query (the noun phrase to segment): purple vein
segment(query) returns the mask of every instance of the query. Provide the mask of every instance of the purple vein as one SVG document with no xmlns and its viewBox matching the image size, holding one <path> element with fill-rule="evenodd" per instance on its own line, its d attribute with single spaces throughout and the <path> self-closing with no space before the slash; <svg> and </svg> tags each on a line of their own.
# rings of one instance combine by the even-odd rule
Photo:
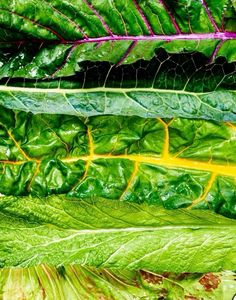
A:
<svg viewBox="0 0 236 300">
<path fill-rule="evenodd" d="M 184 40 L 216 40 L 214 39 L 225 40 L 236 39 L 236 32 L 217 32 L 215 33 L 208 33 L 196 34 L 192 33 L 190 34 L 158 35 L 153 35 L 143 36 L 145 35 L 137 36 L 121 36 L 117 35 L 111 36 L 107 36 L 94 38 L 82 39 L 75 41 L 70 41 L 68 40 L 63 43 L 70 44 L 77 44 L 92 43 L 96 43 L 108 41 L 120 41 L 124 40 L 129 41 L 152 41 L 161 40 L 165 41 Z"/>
<path fill-rule="evenodd" d="M 148 21 L 146 17 L 140 7 L 136 1 L 137 0 L 132 0 L 135 6 L 143 20 L 144 23 L 148 30 L 151 35 L 154 35 L 154 33 L 151 27 L 151 26 Z"/>
<path fill-rule="evenodd" d="M 158 40 L 163 41 L 172 42 L 170 41 L 181 40 L 185 41 L 192 40 L 223 40 L 223 41 L 236 39 L 236 32 L 217 32 L 213 33 L 205 33 L 193 34 L 195 33 L 187 34 L 183 34 L 161 35 L 150 35 L 144 36 L 146 35 L 134 36 L 118 35 L 99 37 L 79 39 L 77 40 L 53 40 L 53 41 L 38 39 L 32 40 L 24 39 L 26 40 L 4 41 L 0 41 L 0 44 L 12 44 L 10 43 L 17 44 L 30 43 L 35 42 L 33 43 L 54 44 L 68 44 L 75 45 L 89 43 L 99 43 L 113 41 L 158 41 Z"/>
<path fill-rule="evenodd" d="M 0 8 L 0 10 L 5 11 L 11 14 L 13 14 L 19 17 L 20 18 L 21 18 L 28 21 L 37 26 L 45 29 L 53 34 L 61 40 L 59 41 L 65 41 L 64 38 L 55 31 L 52 29 L 37 22 L 28 18 L 28 17 L 23 16 L 13 11 L 12 11 L 5 9 Z"/>
<path fill-rule="evenodd" d="M 121 65 L 131 52 L 137 43 L 137 41 L 133 41 L 127 49 L 124 54 L 120 59 L 116 65 L 117 66 Z"/>
<path fill-rule="evenodd" d="M 168 8 L 163 0 L 159 0 L 159 1 L 164 8 L 170 18 L 173 25 L 176 31 L 176 33 L 180 34 L 181 32 L 181 31 L 174 17 L 171 12 Z"/>
<path fill-rule="evenodd" d="M 53 77 L 65 66 L 73 52 L 73 51 L 78 45 L 75 44 L 71 46 L 68 53 L 63 61 L 61 65 L 50 77 Z"/>
<path fill-rule="evenodd" d="M 70 23 L 78 29 L 82 35 L 86 38 L 88 38 L 88 37 L 81 27 L 76 23 L 72 20 L 66 15 L 54 7 L 55 6 L 50 5 L 49 5 L 52 9 L 54 11 L 62 16 L 67 19 L 69 23 Z"/>
<path fill-rule="evenodd" d="M 208 16 L 210 20 L 210 21 L 214 28 L 216 32 L 219 32 L 220 31 L 217 25 L 216 24 L 214 19 L 205 1 L 206 0 L 200 0 L 200 1 L 205 9 Z"/>
<path fill-rule="evenodd" d="M 225 41 L 223 40 L 222 40 L 218 42 L 209 60 L 209 63 L 212 63 L 215 59 L 218 52 Z"/>
<path fill-rule="evenodd" d="M 94 6 L 87 1 L 88 0 L 83 0 L 83 1 L 93 12 L 98 18 L 102 24 L 103 26 L 110 35 L 113 36 L 113 33 L 109 27 L 106 23 L 102 16 L 99 13 L 94 7 Z"/>
</svg>

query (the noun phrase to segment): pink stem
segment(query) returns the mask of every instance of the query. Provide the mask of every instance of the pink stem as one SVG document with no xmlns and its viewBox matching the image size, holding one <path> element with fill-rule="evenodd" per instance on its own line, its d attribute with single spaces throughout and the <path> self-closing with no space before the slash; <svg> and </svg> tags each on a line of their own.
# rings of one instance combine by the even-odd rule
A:
<svg viewBox="0 0 236 300">
<path fill-rule="evenodd" d="M 146 27 L 147 27 L 148 30 L 151 35 L 154 35 L 154 33 L 151 27 L 151 26 L 148 21 L 146 17 L 140 7 L 136 1 L 137 0 L 132 0 L 135 6 L 142 18 L 144 22 Z"/>
<path fill-rule="evenodd" d="M 159 40 L 166 41 L 170 42 L 176 40 L 185 40 L 183 41 L 192 40 L 223 40 L 223 41 L 236 39 L 236 32 L 217 32 L 215 33 L 201 33 L 197 34 L 191 33 L 191 34 L 157 35 L 153 35 L 143 36 L 145 35 L 135 36 L 118 35 L 99 37 L 91 38 L 87 38 L 76 40 L 67 40 L 59 41 L 61 40 L 50 41 L 46 40 L 46 41 L 40 39 L 30 40 L 0 41 L 0 44 L 17 44 L 30 43 L 35 42 L 33 43 L 58 44 L 60 43 L 65 44 L 74 44 L 95 43 L 99 43 L 109 41 L 123 41 L 121 40 L 130 41 L 155 41 Z"/>
<path fill-rule="evenodd" d="M 208 16 L 211 22 L 211 23 L 213 26 L 216 32 L 219 32 L 219 29 L 215 22 L 213 17 L 205 1 L 206 0 L 200 0 L 202 4 L 205 9 Z"/>
<path fill-rule="evenodd" d="M 218 52 L 225 41 L 223 40 L 222 40 L 218 42 L 209 60 L 209 63 L 212 63 L 215 59 Z"/>
<path fill-rule="evenodd" d="M 102 24 L 103 26 L 110 35 L 113 36 L 113 34 L 111 30 L 104 20 L 102 16 L 99 13 L 94 7 L 94 6 L 87 1 L 88 0 L 83 0 L 83 1 L 93 12 L 98 18 Z"/>
<path fill-rule="evenodd" d="M 64 38 L 55 31 L 52 29 L 39 23 L 24 16 L 18 14 L 18 13 L 5 9 L 0 8 L 0 10 L 10 12 L 8 13 L 13 14 L 19 17 L 20 18 L 21 18 L 30 22 L 33 24 L 37 25 L 39 27 L 43 28 L 52 33 L 62 41 L 65 41 Z"/>
<path fill-rule="evenodd" d="M 133 41 L 125 52 L 124 54 L 121 58 L 116 65 L 117 66 L 121 65 L 130 53 L 137 43 L 137 41 Z"/>
<path fill-rule="evenodd" d="M 82 44 L 90 42 L 94 42 L 96 43 L 106 41 L 119 41 L 123 40 L 134 41 L 152 41 L 161 40 L 165 41 L 182 40 L 216 40 L 214 39 L 225 40 L 236 39 L 236 32 L 218 32 L 214 33 L 207 33 L 197 34 L 191 33 L 193 34 L 163 35 L 155 35 L 143 36 L 145 35 L 139 36 L 120 36 L 118 35 L 101 37 L 84 39 L 79 40 L 75 41 L 67 41 L 64 43 L 77 44 Z"/>
<path fill-rule="evenodd" d="M 50 76 L 53 77 L 65 66 L 73 52 L 73 51 L 78 45 L 75 44 L 70 47 L 72 48 L 70 48 L 68 53 L 63 61 L 61 66 Z"/>
<path fill-rule="evenodd" d="M 171 12 L 166 5 L 163 0 L 159 0 L 159 1 L 162 5 L 166 11 L 169 16 L 174 27 L 175 27 L 176 33 L 180 34 L 181 32 L 181 31 L 174 17 Z"/>
</svg>

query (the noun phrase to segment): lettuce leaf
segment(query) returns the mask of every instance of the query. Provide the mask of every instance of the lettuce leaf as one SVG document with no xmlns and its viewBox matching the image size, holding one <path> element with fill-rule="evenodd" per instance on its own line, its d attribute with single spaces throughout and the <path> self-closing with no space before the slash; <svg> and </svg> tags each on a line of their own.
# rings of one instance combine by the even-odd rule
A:
<svg viewBox="0 0 236 300">
<path fill-rule="evenodd" d="M 216 272 L 224 270 L 234 270 L 236 266 L 236 221 L 204 210 L 172 210 L 156 209 L 152 206 L 132 204 L 115 201 L 94 199 L 79 200 L 75 198 L 67 199 L 63 196 L 51 196 L 47 198 L 15 197 L 2 197 L 0 204 L 0 234 L 1 238 L 0 253 L 0 267 L 27 267 L 46 263 L 55 266 L 73 264 L 86 265 L 94 267 L 137 270 L 144 269 L 155 272 L 198 272 L 202 273 L 209 272 Z"/>
<path fill-rule="evenodd" d="M 16 299 L 20 296 L 23 296 L 25 300 L 33 300 L 54 299 L 67 300 L 69 295 L 71 300 L 85 299 L 94 300 L 107 298 L 116 300 L 143 299 L 158 299 L 158 298 L 182 300 L 200 299 L 209 300 L 219 299 L 230 300 L 233 298 L 235 290 L 235 273 L 229 271 L 220 273 L 193 274 L 185 273 L 178 274 L 172 273 L 165 273 L 161 274 L 151 273 L 143 270 L 139 271 L 115 270 L 90 268 L 83 266 L 70 266 L 55 268 L 45 265 L 36 267 L 11 269 L 0 269 L 0 295 L 5 299 Z"/>
</svg>

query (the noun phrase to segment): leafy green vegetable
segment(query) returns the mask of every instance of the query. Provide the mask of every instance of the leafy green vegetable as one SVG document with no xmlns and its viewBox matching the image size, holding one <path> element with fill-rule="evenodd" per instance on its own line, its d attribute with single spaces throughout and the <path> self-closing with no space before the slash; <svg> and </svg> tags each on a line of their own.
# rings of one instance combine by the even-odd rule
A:
<svg viewBox="0 0 236 300">
<path fill-rule="evenodd" d="M 235 91 L 236 81 L 236 63 L 227 64 L 224 60 L 219 60 L 214 64 L 209 65 L 207 57 L 197 54 L 168 55 L 165 51 L 159 51 L 154 59 L 148 62 L 140 61 L 135 64 L 117 67 L 108 63 L 87 63 L 83 65 L 83 71 L 79 72 L 75 77 L 63 78 L 59 80 L 49 80 L 33 81 L 16 79 L 4 80 L 0 86 L 0 104 L 9 108 L 40 113 L 67 114 L 81 116 L 89 116 L 109 114 L 116 115 L 136 115 L 142 117 L 170 117 L 201 118 L 219 121 L 236 121 L 236 95 Z"/>
<path fill-rule="evenodd" d="M 236 269 L 236 220 L 235 196 L 236 192 L 236 51 L 236 5 L 232 0 L 108 0 L 41 0 L 0 1 L 0 104 L 7 108 L 0 107 L 0 258 L 0 267 L 32 267 L 18 270 L 0 269 L 0 298 L 15 299 L 72 299 L 169 299 L 178 300 L 232 299 L 235 293 L 234 274 L 229 272 L 211 273 Z M 12 281 L 17 281 L 16 289 L 12 289 Z"/>
<path fill-rule="evenodd" d="M 137 117 L 102 116 L 85 119 L 62 115 L 35 115 L 2 109 L 0 117 L 0 182 L 0 193 L 7 195 L 24 195 L 31 194 L 41 196 L 64 193 L 81 198 L 99 197 L 126 201 L 156 203 L 161 203 L 167 208 L 176 208 L 185 206 L 194 207 L 209 208 L 224 215 L 236 217 L 235 200 L 236 186 L 235 182 L 236 172 L 236 126 L 231 123 L 220 123 L 201 120 L 175 119 L 144 119 Z"/>
<path fill-rule="evenodd" d="M 235 279 L 235 274 L 231 272 L 199 274 L 175 274 L 169 273 L 159 274 L 151 273 L 144 271 L 123 271 L 118 270 L 114 271 L 105 269 L 99 269 L 77 266 L 68 266 L 58 269 L 44 265 L 38 267 L 15 269 L 4 269 L 0 270 L 0 296 L 7 300 L 16 299 L 21 296 L 26 300 L 33 300 L 54 299 L 67 300 L 69 294 L 70 300 L 87 299 L 91 300 L 104 299 L 124 300 L 137 299 L 157 299 L 159 298 L 180 300 L 185 299 L 196 299 L 213 300 L 218 299 L 231 300 L 234 295 L 236 286 Z"/>
<path fill-rule="evenodd" d="M 192 211 L 186 210 L 172 210 L 168 211 L 161 208 L 157 209 L 152 206 L 129 204 L 117 201 L 101 200 L 79 200 L 75 198 L 67 199 L 63 196 L 53 196 L 43 199 L 27 197 L 11 197 L 2 197 L 0 204 L 0 234 L 1 238 L 0 253 L 0 267 L 7 267 L 17 266 L 22 267 L 32 266 L 46 263 L 55 266 L 62 265 L 75 264 L 106 268 L 133 269 L 145 269 L 155 272 L 215 272 L 223 270 L 234 270 L 236 266 L 236 221 L 222 217 L 209 211 L 199 210 Z"/>
<path fill-rule="evenodd" d="M 0 61 L 1 66 L 0 77 L 23 77 L 32 78 L 53 77 L 73 75 L 80 67 L 80 63 L 84 61 L 106 61 L 116 64 L 129 64 L 140 59 L 150 60 L 154 56 L 155 50 L 161 47 L 172 53 L 178 53 L 184 50 L 189 52 L 198 51 L 209 57 L 212 62 L 218 56 L 225 56 L 229 62 L 236 60 L 235 49 L 236 41 L 235 8 L 230 0 L 220 0 L 216 2 L 212 0 L 184 0 L 180 1 L 146 0 L 115 0 L 103 2 L 96 0 L 74 0 L 69 2 L 65 0 L 46 0 L 38 2 L 31 0 L 18 1 L 5 0 L 0 3 L 1 16 L 0 21 L 1 50 Z"/>
</svg>

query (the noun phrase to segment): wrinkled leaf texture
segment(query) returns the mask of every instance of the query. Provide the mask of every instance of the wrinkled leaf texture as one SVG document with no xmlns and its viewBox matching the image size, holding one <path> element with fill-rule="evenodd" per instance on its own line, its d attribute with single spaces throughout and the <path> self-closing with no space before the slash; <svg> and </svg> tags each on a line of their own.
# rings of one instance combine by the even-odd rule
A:
<svg viewBox="0 0 236 300">
<path fill-rule="evenodd" d="M 231 1 L 227 0 L 216 1 L 212 0 L 176 1 L 151 0 L 145 1 L 130 0 L 114 1 L 81 0 L 65 1 L 11 1 L 5 0 L 0 3 L 1 16 L 0 21 L 0 76 L 3 80 L 0 89 L 0 103 L 10 108 L 41 113 L 62 113 L 86 116 L 103 114 L 136 115 L 143 117 L 190 117 L 209 119 L 220 121 L 235 121 L 235 105 L 236 101 L 235 86 L 235 40 L 236 36 L 235 7 Z M 28 81 L 36 78 L 36 82 Z M 12 78 L 18 78 L 15 82 Z M 57 82 L 54 78 L 60 78 Z M 23 82 L 18 81 L 21 77 Z"/>
<path fill-rule="evenodd" d="M 18 1 L 3 0 L 0 5 L 1 16 L 0 20 L 1 32 L 2 67 L 0 71 L 0 77 L 15 77 L 40 78 L 50 76 L 66 76 L 71 75 L 80 68 L 79 63 L 83 61 L 106 61 L 116 64 L 130 64 L 142 58 L 149 60 L 153 57 L 156 49 L 161 47 L 172 53 L 178 53 L 184 50 L 192 52 L 197 50 L 214 60 L 217 56 L 225 56 L 230 63 L 236 59 L 234 50 L 236 34 L 235 8 L 230 0 L 197 0 L 187 1 L 139 0 L 102 1 L 94 0 L 76 0 L 70 1 L 46 0 L 38 2 L 34 0 Z"/>
<path fill-rule="evenodd" d="M 39 265 L 44 263 L 56 266 L 74 264 L 105 268 L 138 270 L 143 269 L 155 272 L 197 272 L 201 273 L 235 269 L 236 265 L 236 221 L 218 215 L 206 210 L 166 210 L 162 208 L 156 209 L 152 206 L 132 204 L 122 202 L 96 199 L 92 200 L 87 199 L 83 201 L 76 198 L 67 199 L 63 196 L 53 196 L 41 199 L 26 197 L 2 197 L 0 204 L 0 211 L 1 215 L 0 224 L 1 243 L 0 252 L 0 267 L 25 267 Z"/>
<path fill-rule="evenodd" d="M 122 211 L 143 210 L 144 206 L 122 204 L 118 202 L 91 202 L 87 197 L 100 197 L 138 202 L 148 199 L 149 203 L 162 204 L 167 208 L 189 207 L 208 208 L 230 217 L 235 217 L 235 124 L 235 59 L 235 2 L 226 0 L 172 1 L 106 1 L 64 1 L 6 1 L 0 2 L 0 103 L 9 108 L 27 111 L 75 115 L 81 117 L 40 115 L 34 116 L 1 108 L 1 183 L 0 192 L 10 195 L 30 195 L 44 196 L 54 193 L 61 193 L 85 199 L 85 203 L 74 199 L 65 200 L 64 196 L 41 200 L 34 198 L 1 198 L 2 245 L 1 266 L 26 266 L 46 262 L 60 265 L 68 258 L 67 263 L 87 263 L 93 266 L 127 267 L 127 259 L 138 257 L 131 267 L 137 269 L 145 267 L 151 270 L 162 270 L 199 272 L 218 271 L 226 268 L 235 270 L 235 226 L 234 222 L 206 212 L 188 211 L 163 212 L 176 229 L 162 228 L 163 242 L 172 247 L 180 258 L 180 263 L 168 265 L 171 249 L 152 243 L 160 238 L 160 228 L 154 228 L 151 235 L 131 233 L 136 244 L 128 248 L 129 242 L 118 229 L 118 244 L 110 244 L 111 234 L 91 234 L 105 245 L 107 252 L 99 245 L 100 255 L 98 261 L 96 252 L 78 252 L 78 245 L 93 247 L 90 234 L 91 228 L 86 229 L 92 215 L 98 218 L 98 210 L 103 214 L 107 207 L 111 216 L 109 225 L 101 219 L 92 220 L 93 227 L 96 223 L 102 228 L 110 225 L 109 231 L 123 222 L 124 233 L 127 228 L 127 220 L 123 221 Z M 146 207 L 153 218 L 139 217 L 144 227 L 152 222 L 159 226 L 162 209 Z M 144 238 L 150 240 L 150 250 L 159 251 L 156 247 L 160 246 L 161 265 L 156 264 L 142 248 Z M 180 228 L 181 238 L 189 241 L 181 251 L 172 236 L 178 235 L 177 222 L 186 223 L 187 230 Z M 132 115 L 155 119 L 108 117 L 82 118 L 101 114 Z M 71 218 L 67 214 L 69 209 L 71 214 L 82 210 L 86 218 L 85 227 L 81 227 L 80 213 Z M 225 123 L 181 119 L 177 117 L 208 119 Z M 187 296 L 184 288 L 174 292 L 182 297 L 194 296 L 192 292 Z M 123 247 L 128 251 L 121 258 L 117 256 Z M 72 256 L 63 256 L 67 247 L 71 249 Z M 191 251 L 197 251 L 193 255 L 194 263 L 189 264 Z M 160 293 L 166 292 L 169 286 L 165 284 Z M 115 253 L 110 263 L 109 250 Z M 44 214 L 46 204 L 51 215 Z M 84 229 L 85 233 L 80 241 L 80 234 Z M 114 210 L 114 204 L 122 207 Z"/>
<path fill-rule="evenodd" d="M 205 56 L 197 54 L 182 54 L 168 55 L 164 50 L 159 50 L 155 57 L 150 62 L 140 61 L 131 65 L 115 67 L 107 63 L 97 63 L 89 62 L 83 63 L 83 71 L 78 72 L 76 76 L 68 78 L 64 77 L 59 80 L 30 81 L 17 79 L 4 80 L 0 86 L 0 104 L 10 108 L 39 113 L 67 114 L 86 117 L 105 114 L 120 115 L 136 115 L 142 117 L 170 117 L 201 118 L 222 121 L 236 121 L 236 94 L 235 90 L 236 80 L 236 63 L 228 63 L 223 59 L 218 59 L 216 63 L 209 65 Z"/>
<path fill-rule="evenodd" d="M 101 197 L 109 199 L 119 199 L 123 201 L 146 202 L 153 204 L 162 204 L 169 209 L 183 207 L 189 207 L 210 209 L 230 217 L 236 217 L 235 205 L 236 147 L 236 126 L 232 123 L 220 123 L 203 120 L 192 120 L 180 118 L 172 119 L 145 119 L 137 117 L 107 116 L 90 117 L 86 119 L 63 115 L 36 115 L 2 108 L 0 116 L 0 182 L 0 193 L 7 195 L 15 195 L 19 196 L 28 195 L 46 196 L 52 194 L 65 194 L 82 198 Z"/>
</svg>

